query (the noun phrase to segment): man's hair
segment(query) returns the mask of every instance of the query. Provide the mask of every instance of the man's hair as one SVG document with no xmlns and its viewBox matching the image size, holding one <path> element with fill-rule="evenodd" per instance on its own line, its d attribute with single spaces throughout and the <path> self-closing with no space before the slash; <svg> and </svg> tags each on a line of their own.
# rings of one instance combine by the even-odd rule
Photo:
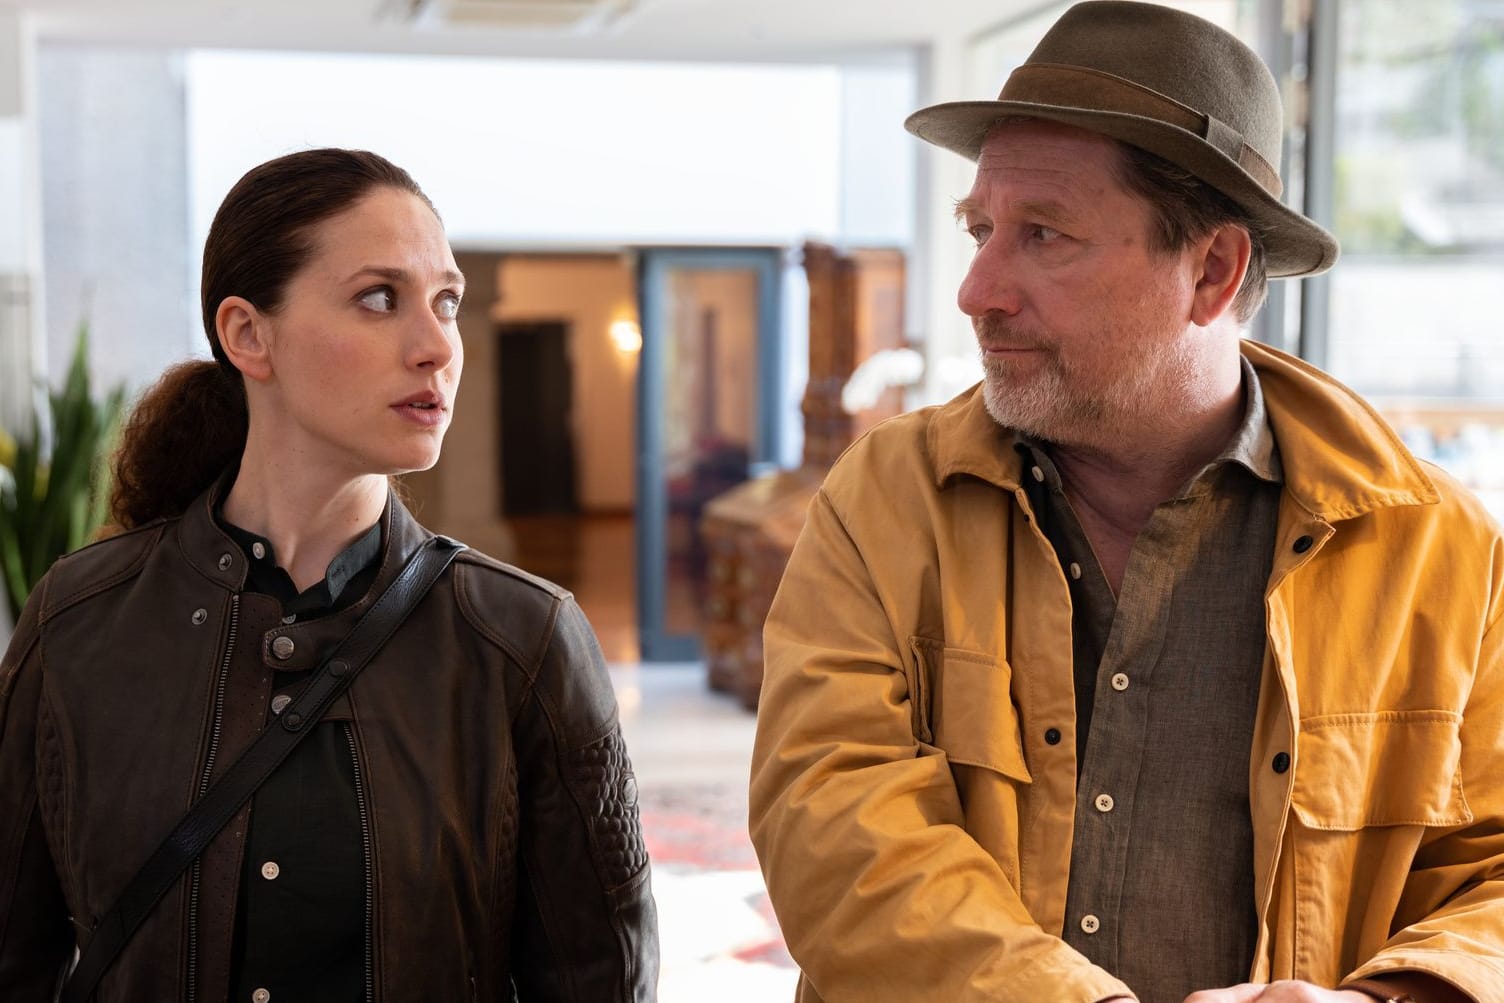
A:
<svg viewBox="0 0 1504 1003">
<path fill-rule="evenodd" d="M 1122 156 L 1117 173 L 1126 189 L 1147 201 L 1154 218 L 1150 238 L 1152 249 L 1167 253 L 1178 251 L 1223 225 L 1236 224 L 1248 233 L 1251 245 L 1248 265 L 1244 280 L 1233 302 L 1233 310 L 1238 320 L 1244 324 L 1253 317 L 1267 296 L 1267 274 L 1264 248 L 1267 229 L 1229 198 L 1191 173 L 1156 155 L 1129 144 L 1119 142 Z"/>
</svg>

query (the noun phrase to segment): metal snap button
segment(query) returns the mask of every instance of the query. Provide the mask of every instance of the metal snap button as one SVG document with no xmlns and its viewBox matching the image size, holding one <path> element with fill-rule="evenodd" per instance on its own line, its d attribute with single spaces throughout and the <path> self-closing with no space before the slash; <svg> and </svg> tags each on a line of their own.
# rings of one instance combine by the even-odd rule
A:
<svg viewBox="0 0 1504 1003">
<path fill-rule="evenodd" d="M 255 558 L 262 559 L 266 556 L 266 549 L 263 543 L 258 541 L 253 543 L 252 548 L 252 553 Z"/>
<path fill-rule="evenodd" d="M 292 698 L 287 694 L 278 694 L 272 698 L 271 705 L 271 709 L 274 714 L 280 715 L 291 702 Z"/>
<path fill-rule="evenodd" d="M 275 638 L 271 644 L 271 650 L 273 655 L 278 659 L 285 660 L 291 657 L 295 650 L 295 642 L 289 637 L 282 635 Z"/>
<path fill-rule="evenodd" d="M 289 625 L 295 622 L 297 618 L 295 613 L 281 617 L 281 623 L 285 625 Z"/>
<path fill-rule="evenodd" d="M 343 678 L 350 670 L 350 666 L 347 661 L 340 659 L 336 659 L 330 663 L 329 669 L 331 675 L 337 678 Z"/>
<path fill-rule="evenodd" d="M 207 619 L 207 611 L 203 608 L 198 608 L 191 614 L 191 621 L 193 625 L 202 625 Z"/>
<path fill-rule="evenodd" d="M 232 566 L 234 560 L 232 554 L 226 553 L 220 556 L 218 560 L 218 568 L 222 571 L 228 571 Z"/>
</svg>

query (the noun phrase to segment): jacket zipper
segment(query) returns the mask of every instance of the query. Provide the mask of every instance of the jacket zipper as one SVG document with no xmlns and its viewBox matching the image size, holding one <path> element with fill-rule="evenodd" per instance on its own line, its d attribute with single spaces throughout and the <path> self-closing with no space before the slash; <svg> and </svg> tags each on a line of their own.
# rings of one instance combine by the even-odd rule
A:
<svg viewBox="0 0 1504 1003">
<path fill-rule="evenodd" d="M 364 941 L 365 999 L 368 1003 L 374 1003 L 373 913 L 374 909 L 374 866 L 369 810 L 353 723 L 346 723 L 345 732 L 350 749 L 357 804 L 360 821 L 365 881 L 365 918 Z"/>
<path fill-rule="evenodd" d="M 227 681 L 237 637 L 240 595 L 232 594 L 230 615 L 226 644 L 222 657 L 216 688 L 209 746 L 195 801 L 201 800 L 208 791 L 221 739 L 223 707 Z M 198 916 L 201 864 L 196 859 L 191 870 L 188 941 L 187 1003 L 193 1003 L 197 998 Z"/>
</svg>

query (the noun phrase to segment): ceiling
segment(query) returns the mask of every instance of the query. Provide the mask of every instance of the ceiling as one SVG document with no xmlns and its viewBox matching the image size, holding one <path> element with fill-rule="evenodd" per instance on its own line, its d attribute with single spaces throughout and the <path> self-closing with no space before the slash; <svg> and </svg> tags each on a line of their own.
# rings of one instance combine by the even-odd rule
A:
<svg viewBox="0 0 1504 1003">
<path fill-rule="evenodd" d="M 0 0 L 0 7 L 27 11 L 41 39 L 151 46 L 391 52 L 556 58 L 770 61 L 882 60 L 938 37 L 961 38 L 1041 5 L 1038 0 L 609 0 Z M 588 12 L 577 24 L 539 26 L 568 19 L 577 11 Z M 612 8 L 628 8 L 613 20 Z"/>
</svg>

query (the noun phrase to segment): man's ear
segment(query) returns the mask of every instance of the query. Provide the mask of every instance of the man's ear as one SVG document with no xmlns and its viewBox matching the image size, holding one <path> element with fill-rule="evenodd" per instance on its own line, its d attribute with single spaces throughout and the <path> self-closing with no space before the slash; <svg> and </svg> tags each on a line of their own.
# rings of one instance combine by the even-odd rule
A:
<svg viewBox="0 0 1504 1003">
<path fill-rule="evenodd" d="M 272 374 L 267 317 L 247 299 L 232 295 L 221 302 L 215 314 L 216 329 L 220 345 L 232 364 L 248 379 L 262 381 L 269 379 Z"/>
<path fill-rule="evenodd" d="M 1202 327 L 1208 326 L 1230 309 L 1247 273 L 1251 252 L 1251 241 L 1246 230 L 1236 224 L 1225 224 L 1196 243 L 1198 274 L 1191 311 L 1191 321 Z"/>
</svg>

